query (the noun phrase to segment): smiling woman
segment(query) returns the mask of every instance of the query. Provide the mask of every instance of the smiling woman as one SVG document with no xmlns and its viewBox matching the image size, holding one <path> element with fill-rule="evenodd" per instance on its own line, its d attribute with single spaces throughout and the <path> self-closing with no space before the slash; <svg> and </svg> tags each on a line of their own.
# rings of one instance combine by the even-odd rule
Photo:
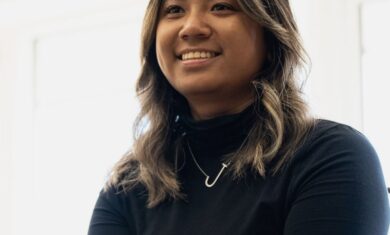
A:
<svg viewBox="0 0 390 235">
<path fill-rule="evenodd" d="M 305 57 L 288 0 L 151 0 L 145 16 L 141 56 L 143 65 L 137 86 L 141 109 L 135 128 L 137 133 L 132 150 L 115 166 L 105 188 L 101 193 L 95 207 L 88 235 L 119 234 L 252 234 L 279 235 L 326 234 L 383 235 L 387 233 L 389 218 L 388 201 L 380 165 L 376 153 L 363 135 L 346 125 L 310 117 L 297 85 L 297 70 L 303 66 Z M 149 123 L 145 130 L 145 120 Z"/>
<path fill-rule="evenodd" d="M 221 115 L 239 111 L 253 102 L 253 87 L 250 82 L 255 79 L 261 69 L 266 52 L 263 28 L 243 12 L 237 2 L 233 1 L 220 3 L 211 1 L 185 2 L 179 4 L 175 1 L 165 1 L 161 9 L 156 35 L 156 50 L 158 62 L 163 73 L 173 88 L 186 98 L 191 108 L 192 114 L 196 119 L 206 119 Z"/>
</svg>

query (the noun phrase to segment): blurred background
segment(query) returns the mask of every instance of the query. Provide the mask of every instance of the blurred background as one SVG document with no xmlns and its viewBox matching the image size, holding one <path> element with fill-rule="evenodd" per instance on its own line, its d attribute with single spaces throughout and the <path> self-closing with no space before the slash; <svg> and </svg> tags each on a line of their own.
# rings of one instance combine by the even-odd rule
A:
<svg viewBox="0 0 390 235">
<path fill-rule="evenodd" d="M 139 44 L 141 24 L 147 0 L 0 0 L 0 234 L 9 235 L 35 234 L 44 235 L 79 235 L 86 234 L 94 203 L 111 167 L 132 144 L 132 123 L 138 111 L 138 106 L 134 91 L 134 84 L 139 72 Z M 390 78 L 390 0 L 291 0 L 304 42 L 311 59 L 312 66 L 305 86 L 306 98 L 310 104 L 312 113 L 321 118 L 330 119 L 350 125 L 364 133 L 370 140 L 379 154 L 387 184 L 390 185 L 390 129 L 389 92 Z"/>
</svg>

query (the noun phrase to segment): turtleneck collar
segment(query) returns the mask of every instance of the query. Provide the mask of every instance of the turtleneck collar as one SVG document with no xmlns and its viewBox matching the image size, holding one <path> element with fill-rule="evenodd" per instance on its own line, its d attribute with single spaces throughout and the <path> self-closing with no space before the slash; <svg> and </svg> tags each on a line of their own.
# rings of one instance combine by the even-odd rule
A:
<svg viewBox="0 0 390 235">
<path fill-rule="evenodd" d="M 252 104 L 240 113 L 222 116 L 206 120 L 198 121 L 194 120 L 189 113 L 176 116 L 176 129 L 183 135 L 184 135 L 193 150 L 197 152 L 212 151 L 227 153 L 236 150 L 243 142 L 247 136 L 253 124 L 256 115 L 254 109 L 254 105 Z"/>
</svg>

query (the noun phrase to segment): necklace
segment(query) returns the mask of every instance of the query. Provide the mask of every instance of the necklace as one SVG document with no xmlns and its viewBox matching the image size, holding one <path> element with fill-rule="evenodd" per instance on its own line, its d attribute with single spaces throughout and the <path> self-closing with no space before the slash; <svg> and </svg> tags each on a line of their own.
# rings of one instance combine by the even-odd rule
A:
<svg viewBox="0 0 390 235">
<path fill-rule="evenodd" d="M 222 167 L 212 183 L 209 183 L 209 179 L 210 179 L 209 175 L 202 169 L 196 159 L 188 142 L 187 140 L 187 145 L 192 158 L 197 167 L 204 176 L 206 177 L 205 182 L 206 187 L 210 188 L 214 186 L 224 171 L 230 164 L 230 162 L 226 163 L 222 163 Z"/>
</svg>

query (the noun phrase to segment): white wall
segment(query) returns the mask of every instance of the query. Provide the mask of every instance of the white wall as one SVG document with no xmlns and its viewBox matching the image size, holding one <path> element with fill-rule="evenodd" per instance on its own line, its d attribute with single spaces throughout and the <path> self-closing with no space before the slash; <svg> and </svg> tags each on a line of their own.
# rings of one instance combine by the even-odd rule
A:
<svg viewBox="0 0 390 235">
<path fill-rule="evenodd" d="M 291 2 L 296 13 L 296 17 L 299 25 L 305 46 L 311 59 L 312 68 L 307 81 L 306 88 L 307 98 L 314 113 L 319 117 L 333 120 L 348 124 L 362 131 L 362 111 L 361 107 L 362 99 L 361 93 L 360 56 L 360 34 L 359 7 L 360 1 L 356 0 L 296 0 Z"/>
<path fill-rule="evenodd" d="M 15 64 L 14 57 L 12 56 L 12 52 L 8 51 L 7 48 L 1 45 L 9 45 L 13 42 L 0 34 L 0 196 L 0 234 L 8 234 L 3 231 L 9 231 L 11 222 L 11 208 L 9 204 L 11 200 L 11 177 L 12 171 L 10 170 L 12 154 L 11 149 L 12 127 L 13 114 L 12 97 L 13 84 L 9 79 L 5 79 L 11 76 L 15 69 L 12 65 Z"/>
<path fill-rule="evenodd" d="M 16 1 L 0 2 L 0 151 L 1 192 L 0 209 L 0 234 L 85 234 L 96 198 L 106 178 L 109 169 L 128 148 L 131 144 L 131 123 L 138 109 L 134 97 L 133 83 L 139 72 L 139 33 L 146 1 L 41 1 L 32 3 L 28 1 Z"/>
</svg>

